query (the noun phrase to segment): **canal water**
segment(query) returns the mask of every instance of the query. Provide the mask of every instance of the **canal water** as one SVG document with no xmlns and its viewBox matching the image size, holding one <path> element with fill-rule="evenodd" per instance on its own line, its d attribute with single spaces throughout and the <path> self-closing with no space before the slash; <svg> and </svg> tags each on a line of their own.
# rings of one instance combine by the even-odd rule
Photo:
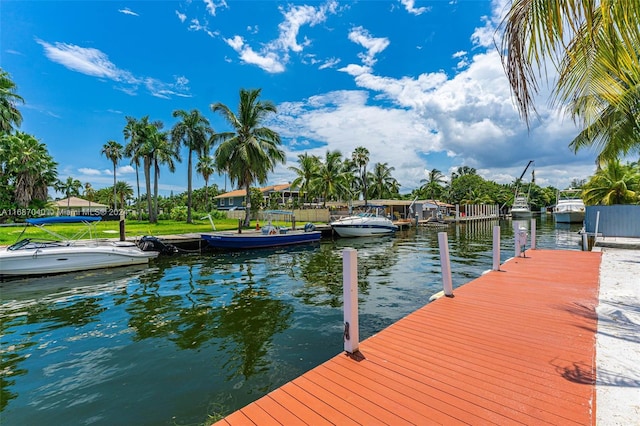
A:
<svg viewBox="0 0 640 426">
<path fill-rule="evenodd" d="M 430 296 L 442 289 L 437 234 L 444 229 L 420 228 L 398 232 L 395 237 L 325 240 L 315 245 L 285 249 L 178 256 L 158 259 L 145 268 L 126 267 L 4 282 L 0 284 L 0 355 L 0 422 L 3 426 L 47 424 L 72 425 L 203 425 L 234 411 L 343 351 L 342 274 L 342 250 L 348 246 L 358 249 L 360 336 L 363 340 L 427 303 Z M 494 225 L 501 224 L 501 260 L 514 256 L 513 227 L 511 220 L 453 225 L 445 229 L 448 234 L 454 288 L 464 284 L 492 267 L 492 233 Z M 537 217 L 537 248 L 580 250 L 579 225 L 556 225 L 551 218 Z"/>
</svg>

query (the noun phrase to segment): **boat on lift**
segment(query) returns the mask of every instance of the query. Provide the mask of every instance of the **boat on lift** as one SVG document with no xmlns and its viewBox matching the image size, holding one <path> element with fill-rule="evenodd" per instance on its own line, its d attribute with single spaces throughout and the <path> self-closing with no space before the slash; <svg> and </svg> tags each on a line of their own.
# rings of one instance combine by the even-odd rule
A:
<svg viewBox="0 0 640 426">
<path fill-rule="evenodd" d="M 0 276 L 18 276 L 43 275 L 120 266 L 146 264 L 151 259 L 157 257 L 159 253 L 155 251 L 143 251 L 134 242 L 91 239 L 81 239 L 89 233 L 90 238 L 95 231 L 94 226 L 102 218 L 91 216 L 60 216 L 52 217 L 26 219 L 27 225 L 23 231 L 22 236 L 29 225 L 35 226 L 51 235 L 55 239 L 28 238 L 20 239 L 14 244 L 0 251 Z M 44 225 L 81 223 L 87 226 L 71 238 L 67 238 L 46 228 Z"/>
<path fill-rule="evenodd" d="M 534 172 L 532 172 L 532 179 L 529 185 L 529 189 L 527 193 L 520 191 L 519 186 L 520 182 L 525 174 L 530 165 L 534 162 L 530 160 L 517 181 L 516 190 L 514 196 L 514 201 L 511 210 L 511 217 L 515 219 L 530 218 L 532 214 L 529 197 L 531 186 L 534 182 Z"/>
<path fill-rule="evenodd" d="M 569 189 L 558 191 L 557 196 L 556 204 L 553 209 L 553 213 L 556 223 L 580 223 L 584 221 L 585 215 L 585 205 L 580 196 L 582 190 L 569 188 Z"/>
</svg>

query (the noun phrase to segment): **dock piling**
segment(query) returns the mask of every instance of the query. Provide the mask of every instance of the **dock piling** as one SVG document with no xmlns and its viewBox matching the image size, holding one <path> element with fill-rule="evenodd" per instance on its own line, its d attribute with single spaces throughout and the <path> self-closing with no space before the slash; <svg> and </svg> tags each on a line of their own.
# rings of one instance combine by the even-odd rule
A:
<svg viewBox="0 0 640 426">
<path fill-rule="evenodd" d="M 493 271 L 500 271 L 500 257 L 501 253 L 500 242 L 500 225 L 493 226 Z"/>
<path fill-rule="evenodd" d="M 454 297 L 453 293 L 450 261 L 447 232 L 438 232 L 438 238 L 440 253 L 440 258 L 442 275 L 443 287 L 444 293 L 446 297 Z"/>
<path fill-rule="evenodd" d="M 532 217 L 531 222 L 530 230 L 531 234 L 531 239 L 530 248 L 533 250 L 537 249 L 536 248 L 536 219 Z"/>
<path fill-rule="evenodd" d="M 359 344 L 358 302 L 358 288 L 357 265 L 357 250 L 350 248 L 343 249 L 343 286 L 344 308 L 344 350 L 351 354 L 358 352 Z"/>
</svg>

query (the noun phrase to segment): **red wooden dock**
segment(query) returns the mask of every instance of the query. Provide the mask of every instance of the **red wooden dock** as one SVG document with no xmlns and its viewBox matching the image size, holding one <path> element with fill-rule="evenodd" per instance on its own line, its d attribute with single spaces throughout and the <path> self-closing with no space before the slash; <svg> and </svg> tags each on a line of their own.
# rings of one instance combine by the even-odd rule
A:
<svg viewBox="0 0 640 426">
<path fill-rule="evenodd" d="M 360 356 L 339 355 L 221 420 L 218 425 L 256 425 L 431 424 L 512 424 L 595 425 L 595 351 L 600 253 L 546 250 L 529 250 L 526 258 L 515 258 L 501 266 L 501 271 L 488 273 L 455 290 L 455 298 L 442 298 L 413 313 L 360 344 Z"/>
</svg>

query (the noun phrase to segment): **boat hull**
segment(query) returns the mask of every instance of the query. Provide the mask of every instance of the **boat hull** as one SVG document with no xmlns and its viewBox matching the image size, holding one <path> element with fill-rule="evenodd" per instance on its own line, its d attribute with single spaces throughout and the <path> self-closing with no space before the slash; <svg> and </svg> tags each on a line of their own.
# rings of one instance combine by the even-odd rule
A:
<svg viewBox="0 0 640 426">
<path fill-rule="evenodd" d="M 0 253 L 0 276 L 21 276 L 53 274 L 103 268 L 120 266 L 146 264 L 151 259 L 157 257 L 158 252 L 143 252 L 136 247 L 111 245 L 107 246 L 71 246 L 51 247 L 11 251 L 6 249 Z"/>
<path fill-rule="evenodd" d="M 356 216 L 351 216 L 340 219 L 330 223 L 333 230 L 341 237 L 363 237 L 387 235 L 393 234 L 398 230 L 398 226 L 394 225 L 390 219 L 380 216 L 368 214 L 363 214 Z"/>
<path fill-rule="evenodd" d="M 211 247 L 217 249 L 227 249 L 236 250 L 264 248 L 302 244 L 307 244 L 320 241 L 321 235 L 321 231 L 304 232 L 290 231 L 286 233 L 271 234 L 247 233 L 243 234 L 233 233 L 201 234 L 201 238 Z"/>
<path fill-rule="evenodd" d="M 554 212 L 554 216 L 556 223 L 583 223 L 585 216 L 585 211 L 574 211 L 572 212 Z"/>
<path fill-rule="evenodd" d="M 333 230 L 341 237 L 363 237 L 383 235 L 389 235 L 394 233 L 397 231 L 398 227 L 394 225 L 390 226 L 372 225 L 360 224 L 362 225 L 350 225 L 332 224 Z"/>
<path fill-rule="evenodd" d="M 512 218 L 528 218 L 532 217 L 532 212 L 529 210 L 512 210 L 511 213 Z"/>
</svg>

